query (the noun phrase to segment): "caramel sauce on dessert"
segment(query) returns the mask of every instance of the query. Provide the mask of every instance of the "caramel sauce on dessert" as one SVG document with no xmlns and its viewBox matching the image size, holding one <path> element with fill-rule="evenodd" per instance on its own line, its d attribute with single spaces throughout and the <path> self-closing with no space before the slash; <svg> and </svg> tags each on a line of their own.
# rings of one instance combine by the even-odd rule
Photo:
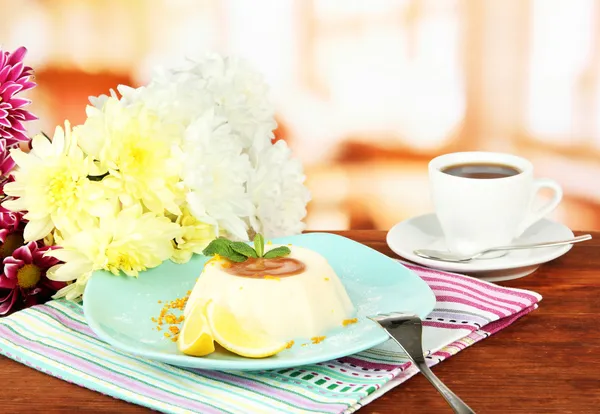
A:
<svg viewBox="0 0 600 414">
<path fill-rule="evenodd" d="M 268 276 L 280 278 L 296 275 L 303 272 L 306 267 L 304 263 L 296 259 L 287 257 L 281 257 L 272 259 L 257 258 L 250 258 L 243 262 L 230 262 L 230 266 L 223 266 L 223 270 L 232 275 L 251 278 L 264 278 Z"/>
</svg>

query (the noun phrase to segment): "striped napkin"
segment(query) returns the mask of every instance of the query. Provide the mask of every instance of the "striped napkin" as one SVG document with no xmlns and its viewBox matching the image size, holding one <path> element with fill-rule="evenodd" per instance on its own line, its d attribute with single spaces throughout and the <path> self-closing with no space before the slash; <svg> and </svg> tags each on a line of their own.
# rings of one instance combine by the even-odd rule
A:
<svg viewBox="0 0 600 414">
<path fill-rule="evenodd" d="M 50 375 L 108 395 L 163 412 L 174 413 L 351 413 L 413 376 L 417 371 L 391 340 L 377 347 L 346 358 L 297 368 L 254 372 L 222 372 L 184 369 L 132 356 L 114 349 L 97 338 L 86 324 L 81 306 L 61 299 L 21 311 L 0 320 L 0 353 Z M 429 284 L 437 299 L 436 309 L 424 321 L 423 339 L 429 365 L 434 365 L 511 324 L 515 320 L 536 308 L 541 296 L 534 292 L 501 287 L 466 276 L 437 271 L 404 263 Z"/>
</svg>

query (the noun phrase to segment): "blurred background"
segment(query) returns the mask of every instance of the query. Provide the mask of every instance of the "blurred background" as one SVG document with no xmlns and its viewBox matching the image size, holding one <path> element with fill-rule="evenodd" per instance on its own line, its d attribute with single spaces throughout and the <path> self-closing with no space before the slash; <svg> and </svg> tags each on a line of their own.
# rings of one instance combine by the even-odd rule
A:
<svg viewBox="0 0 600 414">
<path fill-rule="evenodd" d="M 552 217 L 575 229 L 600 230 L 600 1 L 584 0 L 207 0 L 0 0 L 0 46 L 9 51 L 23 44 L 30 50 L 25 62 L 34 68 L 39 86 L 27 96 L 35 101 L 31 108 L 40 118 L 29 131 L 50 130 L 68 118 L 74 125 L 83 122 L 88 96 L 104 93 L 119 84 L 137 86 L 147 82 L 155 65 L 168 65 L 211 51 L 245 57 L 267 77 L 277 109 L 278 137 L 287 140 L 305 166 L 308 184 L 313 196 L 307 219 L 308 229 L 387 229 L 400 220 L 431 211 L 427 175 L 427 161 L 442 153 L 463 150 L 492 150 L 511 152 L 531 159 L 539 176 L 558 180 L 565 190 L 565 200 Z"/>
</svg>

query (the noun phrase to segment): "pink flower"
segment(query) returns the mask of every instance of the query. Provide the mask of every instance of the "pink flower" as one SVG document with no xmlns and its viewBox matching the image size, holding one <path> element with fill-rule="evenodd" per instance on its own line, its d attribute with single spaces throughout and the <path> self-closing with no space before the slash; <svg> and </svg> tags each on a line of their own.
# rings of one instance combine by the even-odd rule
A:
<svg viewBox="0 0 600 414">
<path fill-rule="evenodd" d="M 35 241 L 15 249 L 13 255 L 4 259 L 4 272 L 0 276 L 0 315 L 5 315 L 12 311 L 46 302 L 58 290 L 65 286 L 65 283 L 53 281 L 47 278 L 46 273 L 48 269 L 59 262 L 56 258 L 44 256 L 44 253 L 53 247 L 39 247 Z"/>
<path fill-rule="evenodd" d="M 10 171 L 14 168 L 15 164 L 14 160 L 11 157 L 5 140 L 0 140 L 0 174 L 3 178 L 7 176 Z"/>
<path fill-rule="evenodd" d="M 0 205 L 0 261 L 12 255 L 14 251 L 23 245 L 24 241 L 23 232 L 25 223 L 22 222 L 23 217 L 22 213 L 10 211 Z"/>
<path fill-rule="evenodd" d="M 0 139 L 6 140 L 6 146 L 10 146 L 15 143 L 28 140 L 23 122 L 37 119 L 38 118 L 23 108 L 32 101 L 16 97 L 17 94 L 33 88 L 37 85 L 31 80 L 32 72 L 32 68 L 24 65 L 22 61 L 27 51 L 25 47 L 20 47 L 12 53 L 0 51 Z"/>
</svg>

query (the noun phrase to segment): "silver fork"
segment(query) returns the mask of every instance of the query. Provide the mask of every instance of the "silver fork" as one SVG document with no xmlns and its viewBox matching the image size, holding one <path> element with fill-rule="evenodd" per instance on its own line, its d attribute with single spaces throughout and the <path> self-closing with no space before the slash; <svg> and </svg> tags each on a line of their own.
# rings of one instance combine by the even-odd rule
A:
<svg viewBox="0 0 600 414">
<path fill-rule="evenodd" d="M 370 319 L 376 322 L 383 327 L 391 338 L 395 342 L 401 347 L 420 371 L 446 400 L 455 413 L 464 414 L 474 413 L 474 411 L 447 387 L 442 381 L 437 378 L 429 368 L 426 363 L 422 347 L 422 321 L 418 316 L 410 314 L 400 313 L 389 313 L 370 317 Z"/>
</svg>

